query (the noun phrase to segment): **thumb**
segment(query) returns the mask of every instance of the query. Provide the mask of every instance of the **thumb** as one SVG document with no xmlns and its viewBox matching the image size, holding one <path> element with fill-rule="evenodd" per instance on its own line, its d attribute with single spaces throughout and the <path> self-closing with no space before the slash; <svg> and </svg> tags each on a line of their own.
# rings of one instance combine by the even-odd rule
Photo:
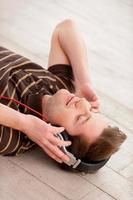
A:
<svg viewBox="0 0 133 200">
<path fill-rule="evenodd" d="M 57 127 L 57 131 L 61 132 L 65 130 L 65 128 L 63 127 Z"/>
</svg>

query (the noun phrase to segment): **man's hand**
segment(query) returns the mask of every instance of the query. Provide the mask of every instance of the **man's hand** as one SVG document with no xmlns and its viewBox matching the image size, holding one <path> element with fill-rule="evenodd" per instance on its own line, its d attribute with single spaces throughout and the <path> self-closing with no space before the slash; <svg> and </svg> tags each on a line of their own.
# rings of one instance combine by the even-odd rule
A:
<svg viewBox="0 0 133 200">
<path fill-rule="evenodd" d="M 96 93 L 92 87 L 89 83 L 86 83 L 81 85 L 77 87 L 76 86 L 76 90 L 75 95 L 79 97 L 83 97 L 87 99 L 90 103 L 92 107 L 92 110 L 97 111 L 99 111 L 100 107 L 100 105 L 98 97 L 96 94 Z"/>
<path fill-rule="evenodd" d="M 68 161 L 69 159 L 69 157 L 62 152 L 59 148 L 61 146 L 68 146 L 72 143 L 69 141 L 63 141 L 56 137 L 56 135 L 64 130 L 64 128 L 62 127 L 55 127 L 34 116 L 30 115 L 25 115 L 23 130 L 22 131 L 33 141 L 37 144 L 52 158 L 58 162 Z"/>
</svg>

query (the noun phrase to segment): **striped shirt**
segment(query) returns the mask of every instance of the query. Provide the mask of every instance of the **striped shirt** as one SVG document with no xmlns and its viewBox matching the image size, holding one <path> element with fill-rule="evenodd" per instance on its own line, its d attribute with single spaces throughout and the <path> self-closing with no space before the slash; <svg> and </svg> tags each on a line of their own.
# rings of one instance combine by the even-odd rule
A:
<svg viewBox="0 0 133 200">
<path fill-rule="evenodd" d="M 29 106 L 42 114 L 42 109 L 41 102 L 42 96 L 46 94 L 50 94 L 51 95 L 57 92 L 58 90 L 63 88 L 68 90 L 71 92 L 75 91 L 73 83 L 73 76 L 72 69 L 70 65 L 60 64 L 54 65 L 49 67 L 48 70 L 45 69 L 39 65 L 22 56 L 15 53 L 5 48 L 0 47 L 0 95 L 9 97 L 17 100 Z M 0 126 L 0 155 L 17 155 L 26 151 L 37 145 L 27 137 L 23 132 L 1 125 Z M 32 112 L 10 100 L 0 99 L 0 103 L 8 106 L 22 113 L 35 115 L 40 118 L 40 116 Z"/>
</svg>

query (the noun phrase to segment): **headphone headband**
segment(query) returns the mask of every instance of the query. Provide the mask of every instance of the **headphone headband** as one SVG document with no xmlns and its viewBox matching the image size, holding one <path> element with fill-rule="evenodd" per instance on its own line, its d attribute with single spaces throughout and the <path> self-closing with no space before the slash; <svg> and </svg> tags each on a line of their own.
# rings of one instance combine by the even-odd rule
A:
<svg viewBox="0 0 133 200">
<path fill-rule="evenodd" d="M 88 173 L 94 172 L 98 170 L 106 164 L 110 157 L 106 159 L 98 161 L 90 161 L 84 162 L 81 160 L 75 157 L 72 153 L 67 150 L 67 147 L 61 147 L 61 149 L 70 159 L 70 161 L 68 162 L 64 162 L 66 163 L 61 164 L 62 167 L 66 169 L 74 169 L 81 172 Z M 66 131 L 62 131 L 64 132 L 58 134 L 58 136 L 61 140 L 65 140 L 65 141 L 69 140 L 69 137 Z"/>
</svg>

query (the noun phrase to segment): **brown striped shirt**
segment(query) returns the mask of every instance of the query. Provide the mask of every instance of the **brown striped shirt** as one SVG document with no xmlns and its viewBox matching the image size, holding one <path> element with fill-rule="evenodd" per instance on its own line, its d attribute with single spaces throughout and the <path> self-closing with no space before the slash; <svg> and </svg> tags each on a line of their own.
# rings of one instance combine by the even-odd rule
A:
<svg viewBox="0 0 133 200">
<path fill-rule="evenodd" d="M 64 88 L 70 91 L 70 92 L 74 92 L 73 77 L 72 69 L 70 65 L 61 64 L 53 65 L 47 70 L 35 63 L 26 58 L 11 51 L 5 48 L 0 47 L 0 95 L 6 96 L 17 100 L 27 105 L 41 113 L 42 113 L 41 100 L 43 95 L 48 94 L 52 94 L 56 93 L 59 89 Z M 16 155 L 26 151 L 37 145 L 29 139 L 24 133 L 14 129 L 0 125 L 0 155 Z M 10 100 L 11 101 L 0 99 L 0 103 L 8 106 L 22 113 L 35 115 L 39 117 L 38 115 L 33 113 L 20 105 L 17 104 Z"/>
</svg>

